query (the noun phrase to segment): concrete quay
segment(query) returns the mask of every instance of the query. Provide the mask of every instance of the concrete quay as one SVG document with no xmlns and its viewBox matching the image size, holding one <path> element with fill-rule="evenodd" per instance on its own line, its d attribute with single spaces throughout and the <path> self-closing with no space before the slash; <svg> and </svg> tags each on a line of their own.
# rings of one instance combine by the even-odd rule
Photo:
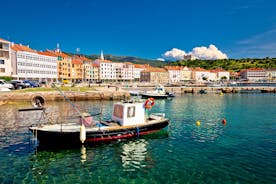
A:
<svg viewBox="0 0 276 184">
<path fill-rule="evenodd" d="M 130 97 L 129 93 L 125 91 L 99 91 L 79 92 L 73 92 L 68 91 L 64 92 L 63 92 L 66 96 L 68 98 L 73 101 L 84 100 L 121 100 L 126 99 Z M 15 92 L 9 91 L 11 92 L 1 92 L 0 95 L 0 105 L 10 101 L 17 101 L 28 102 L 35 96 L 43 96 L 46 101 L 58 101 L 65 100 L 63 96 L 58 92 L 57 91 L 45 92 Z"/>
<path fill-rule="evenodd" d="M 232 87 L 187 87 L 181 86 L 183 87 L 165 87 L 166 91 L 171 92 L 178 94 L 193 93 L 199 93 L 200 90 L 207 90 L 205 91 L 210 92 L 221 93 L 219 92 L 228 93 L 234 93 L 253 92 L 274 93 L 276 93 L 276 87 L 265 87 L 261 86 L 251 87 L 242 87 L 238 86 Z M 144 87 L 130 88 L 129 89 L 123 88 L 126 90 L 133 90 L 146 91 L 150 91 L 154 89 L 154 87 L 148 87 L 142 86 Z"/>
</svg>

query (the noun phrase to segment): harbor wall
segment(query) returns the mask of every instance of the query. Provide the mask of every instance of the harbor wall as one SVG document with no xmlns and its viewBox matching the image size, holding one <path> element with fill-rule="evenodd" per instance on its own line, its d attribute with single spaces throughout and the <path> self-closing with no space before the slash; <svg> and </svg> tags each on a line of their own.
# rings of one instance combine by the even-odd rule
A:
<svg viewBox="0 0 276 184">
<path fill-rule="evenodd" d="M 193 93 L 197 93 L 201 90 L 204 90 L 208 92 L 221 93 L 219 92 L 228 93 L 232 93 L 251 92 L 255 92 L 272 93 L 276 93 L 276 87 L 265 87 L 261 86 L 251 87 L 241 87 L 238 86 L 234 87 L 165 87 L 165 90 L 169 92 L 172 92 L 178 94 Z M 128 89 L 124 88 L 122 89 L 129 90 L 150 91 L 154 89 L 154 87 L 147 87 L 143 87 L 130 88 Z"/>
<path fill-rule="evenodd" d="M 130 97 L 129 93 L 125 91 L 92 91 L 90 92 L 63 92 L 66 96 L 69 99 L 73 101 L 82 100 L 122 100 L 126 99 Z M 42 96 L 47 101 L 56 101 L 65 100 L 65 98 L 58 92 L 54 91 L 52 92 L 5 92 L 1 92 L 0 95 L 0 102 L 3 103 L 9 101 L 29 101 L 35 96 Z"/>
</svg>

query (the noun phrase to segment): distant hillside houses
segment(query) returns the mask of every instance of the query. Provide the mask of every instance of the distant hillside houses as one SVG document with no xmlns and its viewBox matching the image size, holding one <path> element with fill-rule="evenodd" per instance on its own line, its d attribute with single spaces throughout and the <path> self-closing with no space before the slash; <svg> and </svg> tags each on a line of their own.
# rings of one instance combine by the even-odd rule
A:
<svg viewBox="0 0 276 184">
<path fill-rule="evenodd" d="M 222 69 L 208 70 L 201 68 L 190 68 L 182 66 L 166 66 L 161 68 L 153 67 L 148 64 L 136 64 L 129 62 L 115 62 L 105 59 L 102 51 L 98 59 L 92 60 L 84 56 L 78 55 L 69 55 L 63 52 L 58 48 L 54 50 L 37 51 L 25 45 L 20 44 L 16 44 L 0 38 L 0 77 L 10 77 L 13 79 L 25 79 L 42 81 L 55 82 L 59 81 L 65 83 L 78 83 L 82 82 L 91 83 L 100 83 L 104 82 L 108 83 L 117 82 L 142 82 L 171 84 L 175 84 L 190 81 L 199 82 L 229 80 L 230 78 L 230 72 Z M 239 75 L 235 75 L 235 78 L 238 78 L 250 81 L 276 80 L 276 70 L 268 70 L 258 69 L 253 69 L 242 70 Z"/>
</svg>

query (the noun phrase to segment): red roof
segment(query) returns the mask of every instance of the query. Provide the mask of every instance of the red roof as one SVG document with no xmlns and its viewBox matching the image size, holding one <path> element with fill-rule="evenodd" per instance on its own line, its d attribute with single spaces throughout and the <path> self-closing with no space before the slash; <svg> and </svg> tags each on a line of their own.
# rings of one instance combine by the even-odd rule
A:
<svg viewBox="0 0 276 184">
<path fill-rule="evenodd" d="M 145 71 L 144 69 L 144 72 L 168 72 L 163 68 L 151 67 L 149 69 L 148 67 Z"/>
<path fill-rule="evenodd" d="M 49 56 L 56 57 L 56 55 L 50 52 L 45 51 L 43 52 L 38 52 L 38 54 L 43 55 Z"/>
<path fill-rule="evenodd" d="M 191 70 L 196 71 L 203 71 L 207 72 L 208 70 L 198 67 Z"/>
<path fill-rule="evenodd" d="M 178 66 L 165 66 L 164 68 L 168 70 L 177 70 L 175 71 L 180 70 L 184 67 Z"/>
<path fill-rule="evenodd" d="M 148 65 L 138 64 L 134 64 L 134 68 L 148 68 L 150 66 Z"/>
<path fill-rule="evenodd" d="M 80 64 L 79 65 L 83 63 L 78 59 L 73 59 L 72 62 L 72 64 L 78 64 L 76 65 Z"/>
<path fill-rule="evenodd" d="M 226 70 L 220 69 L 212 69 L 214 70 L 210 70 L 210 72 L 215 73 L 222 72 L 226 72 Z"/>
<path fill-rule="evenodd" d="M 26 46 L 19 44 L 15 44 L 11 46 L 12 49 L 16 51 L 23 51 L 36 53 L 38 52 L 32 49 L 28 47 L 30 46 Z"/>
</svg>

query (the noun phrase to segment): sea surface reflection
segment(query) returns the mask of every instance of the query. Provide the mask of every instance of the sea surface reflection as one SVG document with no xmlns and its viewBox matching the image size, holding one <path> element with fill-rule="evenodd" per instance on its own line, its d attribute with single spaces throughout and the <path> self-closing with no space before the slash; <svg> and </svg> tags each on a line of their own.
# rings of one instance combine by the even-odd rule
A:
<svg viewBox="0 0 276 184">
<path fill-rule="evenodd" d="M 43 148 L 34 144 L 32 133 L 28 129 L 29 125 L 41 123 L 41 113 L 35 112 L 29 112 L 19 113 L 17 109 L 30 107 L 30 103 L 11 103 L 0 106 L 0 173 L 0 183 L 141 183 L 275 183 L 275 166 L 276 134 L 275 111 L 276 98 L 275 94 L 228 94 L 221 96 L 216 94 L 198 95 L 185 94 L 172 100 L 157 100 L 150 112 L 164 112 L 171 121 L 168 128 L 155 133 L 127 140 L 120 140 L 109 143 L 78 146 L 74 147 Z M 46 115 L 51 117 L 51 121 L 65 121 L 74 120 L 77 114 L 71 106 L 65 101 L 46 102 Z M 93 113 L 103 112 L 102 118 L 107 120 L 111 117 L 113 101 L 79 101 L 74 104 L 82 111 Z M 227 118 L 227 124 L 223 125 L 220 120 Z M 202 125 L 196 126 L 196 121 L 200 121 Z"/>
</svg>

